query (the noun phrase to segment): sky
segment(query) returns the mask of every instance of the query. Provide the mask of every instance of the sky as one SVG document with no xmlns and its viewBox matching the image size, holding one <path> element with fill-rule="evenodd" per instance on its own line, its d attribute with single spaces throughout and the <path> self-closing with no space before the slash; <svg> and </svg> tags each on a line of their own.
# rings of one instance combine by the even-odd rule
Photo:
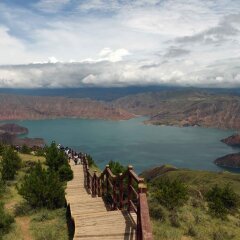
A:
<svg viewBox="0 0 240 240">
<path fill-rule="evenodd" d="M 56 88 L 93 86 L 118 87 L 136 85 L 158 85 L 231 88 L 240 87 L 240 0 L 114 0 L 0 0 L 0 88 Z"/>
</svg>

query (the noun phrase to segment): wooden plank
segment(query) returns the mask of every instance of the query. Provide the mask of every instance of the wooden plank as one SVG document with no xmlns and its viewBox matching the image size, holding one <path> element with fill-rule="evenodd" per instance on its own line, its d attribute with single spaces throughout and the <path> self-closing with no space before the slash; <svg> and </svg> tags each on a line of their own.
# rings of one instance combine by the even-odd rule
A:
<svg viewBox="0 0 240 240">
<path fill-rule="evenodd" d="M 72 181 L 68 182 L 66 190 L 66 200 L 70 207 L 71 214 L 74 220 L 75 224 L 75 234 L 74 238 L 75 240 L 79 239 L 84 240 L 82 239 L 102 240 L 100 239 L 112 240 L 116 239 L 117 240 L 124 239 L 126 240 L 135 239 L 136 226 L 135 221 L 135 216 L 131 217 L 126 211 L 108 211 L 102 198 L 98 197 L 92 197 L 87 191 L 84 186 L 84 179 L 83 166 L 70 164 L 73 171 L 74 177 Z"/>
</svg>

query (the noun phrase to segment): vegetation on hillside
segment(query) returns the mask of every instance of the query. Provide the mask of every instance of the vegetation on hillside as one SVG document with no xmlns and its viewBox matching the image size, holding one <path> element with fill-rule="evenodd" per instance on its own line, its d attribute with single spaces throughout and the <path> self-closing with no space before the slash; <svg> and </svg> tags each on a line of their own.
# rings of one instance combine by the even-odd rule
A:
<svg viewBox="0 0 240 240">
<path fill-rule="evenodd" d="M 240 175 L 226 172 L 219 173 L 203 171 L 183 170 L 177 170 L 164 173 L 148 182 L 149 194 L 149 201 L 150 213 L 152 220 L 155 239 L 174 240 L 190 239 L 219 240 L 236 240 L 240 239 L 240 207 L 239 203 L 240 189 Z"/>
<path fill-rule="evenodd" d="M 48 164 L 53 160 L 55 168 L 50 168 L 46 163 L 45 155 L 46 151 L 42 152 L 41 157 L 33 155 L 35 153 L 25 154 L 29 151 L 22 151 L 25 153 L 17 153 L 12 148 L 4 146 L 0 146 L 0 164 L 1 168 L 0 183 L 0 239 L 11 240 L 36 239 L 39 240 L 49 239 L 47 240 L 60 239 L 65 240 L 69 239 L 67 227 L 66 214 L 66 210 L 64 207 L 64 193 L 65 183 L 72 173 L 67 169 L 68 173 L 65 172 L 68 161 L 59 158 L 63 155 L 59 150 L 57 155 L 58 165 L 56 162 L 56 155 L 48 154 Z M 14 174 L 14 178 L 10 168 L 3 167 L 7 158 L 8 164 L 12 166 L 16 166 Z M 49 151 L 57 147 L 52 145 L 45 149 Z M 11 175 L 11 177 L 3 180 L 2 173 L 7 176 Z M 60 170 L 64 168 L 65 170 Z"/>
<path fill-rule="evenodd" d="M 2 153 L 1 165 L 0 167 L 2 180 L 6 181 L 7 180 L 13 180 L 16 174 L 17 170 L 19 170 L 21 166 L 21 159 L 15 151 L 10 147 L 5 147 L 5 148 Z"/>
</svg>

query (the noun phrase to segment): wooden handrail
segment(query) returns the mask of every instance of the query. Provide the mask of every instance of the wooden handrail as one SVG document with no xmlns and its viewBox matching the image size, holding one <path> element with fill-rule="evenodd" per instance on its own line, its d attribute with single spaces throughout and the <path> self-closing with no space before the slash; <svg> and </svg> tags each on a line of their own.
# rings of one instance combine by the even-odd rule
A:
<svg viewBox="0 0 240 240">
<path fill-rule="evenodd" d="M 107 198 L 111 197 L 111 202 L 107 204 L 109 204 L 111 210 L 121 209 L 125 209 L 129 212 L 135 212 L 137 215 L 137 240 L 153 240 L 151 224 L 149 214 L 149 210 L 147 200 L 147 190 L 144 184 L 144 179 L 139 177 L 134 171 L 132 166 L 129 166 L 125 172 L 118 175 L 114 175 L 107 164 L 104 170 L 100 175 L 95 170 L 93 174 L 90 171 L 87 158 L 85 156 L 81 161 L 83 165 L 84 175 L 84 183 L 87 190 L 91 193 L 93 197 L 102 196 Z"/>
</svg>

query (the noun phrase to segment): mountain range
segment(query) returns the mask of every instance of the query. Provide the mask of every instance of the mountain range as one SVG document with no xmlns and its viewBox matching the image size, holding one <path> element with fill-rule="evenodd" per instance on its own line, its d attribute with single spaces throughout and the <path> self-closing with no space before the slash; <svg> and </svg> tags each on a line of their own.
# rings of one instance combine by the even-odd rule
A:
<svg viewBox="0 0 240 240">
<path fill-rule="evenodd" d="M 147 91 L 152 89 L 150 88 L 145 89 L 144 88 L 132 89 L 124 89 L 114 92 L 108 91 L 100 88 L 98 97 L 93 93 L 91 98 L 87 97 L 91 91 L 96 91 L 98 90 L 88 90 L 84 96 L 83 91 L 78 95 L 76 89 L 75 94 L 67 96 L 56 96 L 57 94 L 49 96 L 33 96 L 33 94 L 37 95 L 37 90 L 33 90 L 32 94 L 25 95 L 4 93 L 0 94 L 0 112 L 1 110 L 0 120 L 41 119 L 70 117 L 99 119 L 122 120 L 133 118 L 139 115 L 149 117 L 145 124 L 184 126 L 194 126 L 213 127 L 225 129 L 240 129 L 240 97 L 237 92 L 226 92 L 218 90 L 192 89 L 180 89 L 160 88 L 155 91 Z M 105 101 L 101 95 L 105 92 L 106 97 Z M 61 95 L 61 90 L 57 93 Z"/>
</svg>

